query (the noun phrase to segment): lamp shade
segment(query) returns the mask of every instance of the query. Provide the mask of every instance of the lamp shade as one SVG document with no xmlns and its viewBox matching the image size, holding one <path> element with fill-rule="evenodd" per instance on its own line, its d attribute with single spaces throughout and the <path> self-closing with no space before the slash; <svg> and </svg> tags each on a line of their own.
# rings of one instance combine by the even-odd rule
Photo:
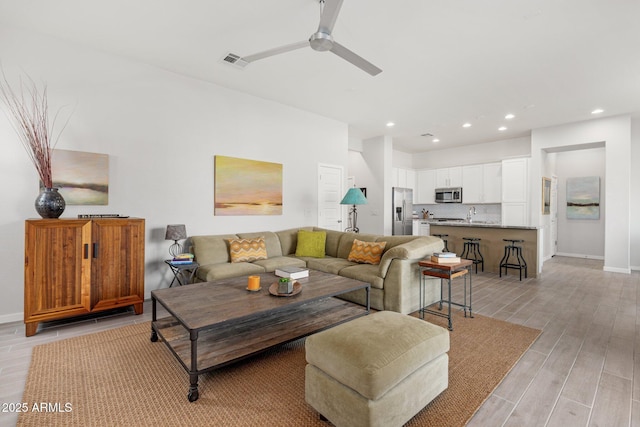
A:
<svg viewBox="0 0 640 427">
<path fill-rule="evenodd" d="M 358 205 L 367 204 L 367 200 L 362 191 L 358 188 L 350 188 L 343 198 L 340 204 L 353 205 Z"/>
<path fill-rule="evenodd" d="M 168 225 L 166 231 L 165 240 L 173 240 L 175 241 L 188 238 L 187 237 L 185 224 L 174 224 L 172 225 Z"/>
</svg>

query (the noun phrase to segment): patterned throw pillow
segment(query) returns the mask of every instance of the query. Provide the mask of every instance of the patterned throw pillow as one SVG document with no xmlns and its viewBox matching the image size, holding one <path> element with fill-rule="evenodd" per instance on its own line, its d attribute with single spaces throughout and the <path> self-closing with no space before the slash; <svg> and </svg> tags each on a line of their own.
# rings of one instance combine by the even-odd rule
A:
<svg viewBox="0 0 640 427">
<path fill-rule="evenodd" d="M 376 265 L 380 263 L 382 254 L 386 245 L 386 242 L 366 242 L 355 239 L 348 257 L 348 261 L 360 263 L 363 263 Z"/>
<path fill-rule="evenodd" d="M 231 261 L 232 263 L 243 262 L 250 262 L 263 259 L 267 259 L 266 243 L 263 236 L 258 238 L 248 239 L 228 239 Z"/>
</svg>

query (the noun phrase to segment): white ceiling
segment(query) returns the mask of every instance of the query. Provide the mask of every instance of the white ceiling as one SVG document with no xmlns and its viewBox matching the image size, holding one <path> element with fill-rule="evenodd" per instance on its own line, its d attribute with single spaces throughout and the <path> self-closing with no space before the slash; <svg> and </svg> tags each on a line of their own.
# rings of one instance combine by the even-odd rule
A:
<svg viewBox="0 0 640 427">
<path fill-rule="evenodd" d="M 0 0 L 0 23 L 47 34 L 75 43 L 137 60 L 169 70 L 311 111 L 349 124 L 350 136 L 363 139 L 383 135 L 393 136 L 394 148 L 411 153 L 525 136 L 532 129 L 593 118 L 592 109 L 603 108 L 605 116 L 640 112 L 640 0 L 345 0 L 333 32 L 334 39 L 384 70 L 376 78 L 371 76 L 333 54 L 305 48 L 258 61 L 241 70 L 221 61 L 228 51 L 243 56 L 306 39 L 318 28 L 319 12 L 318 0 L 115 0 L 103 1 L 71 0 Z M 420 134 L 430 133 L 441 139 L 438 144 Z M 511 121 L 503 118 L 508 112 L 516 115 Z M 394 128 L 385 127 L 388 120 L 397 123 Z M 500 125 L 508 126 L 507 131 L 497 131 Z M 469 128 L 461 128 L 466 121 L 473 125 Z"/>
</svg>

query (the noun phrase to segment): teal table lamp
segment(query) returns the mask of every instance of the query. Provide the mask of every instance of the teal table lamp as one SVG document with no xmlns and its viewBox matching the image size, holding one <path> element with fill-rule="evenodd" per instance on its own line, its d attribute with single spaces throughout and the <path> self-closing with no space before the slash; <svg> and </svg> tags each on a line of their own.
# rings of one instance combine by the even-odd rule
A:
<svg viewBox="0 0 640 427">
<path fill-rule="evenodd" d="M 347 205 L 352 205 L 349 211 L 349 227 L 345 229 L 345 231 L 358 233 L 359 231 L 357 224 L 357 212 L 356 205 L 360 205 L 367 204 L 367 200 L 362 191 L 358 188 L 350 188 L 343 198 L 340 204 Z"/>
</svg>

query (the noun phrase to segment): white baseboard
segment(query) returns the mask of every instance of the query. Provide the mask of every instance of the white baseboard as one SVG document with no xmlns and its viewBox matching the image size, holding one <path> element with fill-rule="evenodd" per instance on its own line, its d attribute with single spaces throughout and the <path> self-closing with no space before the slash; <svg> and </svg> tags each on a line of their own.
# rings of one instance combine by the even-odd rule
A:
<svg viewBox="0 0 640 427">
<path fill-rule="evenodd" d="M 619 268 L 603 266 L 603 271 L 610 272 L 618 273 L 629 274 L 631 273 L 631 269 L 629 268 Z"/>
<path fill-rule="evenodd" d="M 4 315 L 0 315 L 0 324 L 7 323 L 15 322 L 17 321 L 21 321 L 24 319 L 24 315 L 21 311 L 20 313 L 16 313 Z"/>
<path fill-rule="evenodd" d="M 583 254 L 567 253 L 566 253 L 559 252 L 555 254 L 558 256 L 572 257 L 575 258 L 589 259 L 604 260 L 604 256 L 590 255 Z"/>
</svg>

